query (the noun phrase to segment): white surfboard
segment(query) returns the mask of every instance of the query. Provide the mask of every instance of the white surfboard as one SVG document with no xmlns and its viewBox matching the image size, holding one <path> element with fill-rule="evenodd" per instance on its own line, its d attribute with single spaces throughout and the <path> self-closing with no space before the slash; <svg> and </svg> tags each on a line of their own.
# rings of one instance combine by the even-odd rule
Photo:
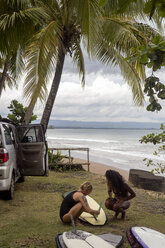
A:
<svg viewBox="0 0 165 248">
<path fill-rule="evenodd" d="M 94 216 L 86 212 L 83 212 L 79 218 L 81 220 L 89 223 L 93 225 L 104 225 L 106 223 L 107 219 L 107 218 L 103 209 L 103 208 L 100 209 L 100 214 L 98 216 L 97 215 L 95 220 Z M 97 210 L 101 207 L 100 206 L 93 198 L 88 195 L 87 194 L 86 198 L 90 207 L 91 208 L 95 210 Z M 64 199 L 66 197 L 69 192 L 65 192 L 63 195 Z"/>
<path fill-rule="evenodd" d="M 105 234 L 96 235 L 98 236 L 109 243 L 115 247 L 115 248 L 120 246 L 122 244 L 123 240 L 123 236 L 110 233 L 103 233 Z M 63 236 L 62 238 L 63 233 L 61 233 L 55 236 L 57 237 L 55 238 L 57 247 L 60 248 L 66 248 L 66 246 L 63 240 Z"/>
<path fill-rule="evenodd" d="M 83 212 L 80 217 L 80 219 L 89 223 L 93 225 L 103 225 L 105 224 L 107 219 L 105 213 L 103 209 L 101 207 L 100 212 L 100 214 L 95 217 L 97 218 L 94 218 L 94 216 L 86 212 Z M 100 206 L 93 198 L 87 195 L 86 198 L 90 207 L 91 208 L 95 210 L 98 210 Z"/>
<path fill-rule="evenodd" d="M 62 234 L 63 240 L 67 248 L 102 248 L 114 248 L 114 246 L 109 243 L 101 238 L 97 236 L 92 234 L 92 233 L 85 232 L 80 230 L 78 230 L 75 232 L 71 231 L 67 232 L 65 232 Z"/>
<path fill-rule="evenodd" d="M 142 247 L 147 248 L 165 248 L 165 234 L 162 233 L 152 229 L 145 227 L 132 227 L 131 230 L 132 233 L 137 240 L 142 246 Z"/>
</svg>

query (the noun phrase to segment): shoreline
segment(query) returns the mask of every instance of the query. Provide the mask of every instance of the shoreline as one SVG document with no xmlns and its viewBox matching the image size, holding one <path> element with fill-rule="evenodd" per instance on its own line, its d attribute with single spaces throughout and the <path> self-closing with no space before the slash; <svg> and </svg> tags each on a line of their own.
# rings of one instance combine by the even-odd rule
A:
<svg viewBox="0 0 165 248">
<path fill-rule="evenodd" d="M 115 170 L 119 172 L 123 177 L 126 181 L 128 181 L 129 175 L 129 171 L 128 171 L 121 169 L 118 168 L 113 166 L 109 166 L 104 164 L 91 161 L 90 162 L 89 168 L 90 172 L 101 175 L 105 175 L 106 170 Z M 74 158 L 74 163 L 81 163 L 79 164 L 84 163 L 88 161 L 82 159 L 76 158 Z M 83 165 L 83 167 L 86 171 L 88 167 L 88 165 Z"/>
</svg>

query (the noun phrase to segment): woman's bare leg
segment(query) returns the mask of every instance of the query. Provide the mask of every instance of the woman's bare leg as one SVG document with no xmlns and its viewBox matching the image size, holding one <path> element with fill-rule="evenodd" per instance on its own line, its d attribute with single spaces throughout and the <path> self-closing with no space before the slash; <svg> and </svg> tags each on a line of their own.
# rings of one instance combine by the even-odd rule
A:
<svg viewBox="0 0 165 248">
<path fill-rule="evenodd" d="M 115 213 L 114 219 L 117 219 L 118 214 L 121 213 L 121 219 L 124 220 L 125 220 L 126 214 L 125 210 L 129 208 L 130 204 L 130 202 L 128 201 L 123 202 L 121 205 L 118 203 L 114 204 L 113 211 L 114 209 Z"/>
<path fill-rule="evenodd" d="M 125 201 L 125 203 L 124 201 L 122 205 L 123 211 L 121 217 L 122 220 L 125 220 L 126 216 L 126 214 L 125 210 L 129 208 L 130 206 L 130 202 L 129 201 Z"/>
<path fill-rule="evenodd" d="M 119 212 L 116 212 L 115 210 L 115 216 L 114 214 L 113 220 L 116 220 L 118 216 Z"/>
<path fill-rule="evenodd" d="M 121 206 L 124 210 L 128 209 L 130 206 L 130 202 L 128 201 L 124 201 Z"/>
<path fill-rule="evenodd" d="M 84 209 L 81 203 L 80 202 L 78 203 L 74 206 L 72 207 L 68 213 L 63 216 L 63 222 L 65 223 L 69 223 L 71 222 L 71 218 L 70 216 L 72 215 L 75 222 L 77 222 L 78 219 L 81 214 L 84 210 Z"/>
</svg>

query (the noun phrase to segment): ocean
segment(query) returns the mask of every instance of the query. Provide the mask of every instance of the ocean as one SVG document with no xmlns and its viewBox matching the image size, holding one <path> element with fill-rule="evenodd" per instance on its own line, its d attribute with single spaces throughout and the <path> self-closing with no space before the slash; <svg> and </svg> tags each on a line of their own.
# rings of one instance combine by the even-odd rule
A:
<svg viewBox="0 0 165 248">
<path fill-rule="evenodd" d="M 49 148 L 64 148 L 69 147 L 73 148 L 80 147 L 85 147 L 90 149 L 89 155 L 90 161 L 96 162 L 111 166 L 128 171 L 131 169 L 142 169 L 151 171 L 152 167 L 147 167 L 143 159 L 145 158 L 157 160 L 159 162 L 165 162 L 165 156 L 161 155 L 161 157 L 159 158 L 153 154 L 156 148 L 153 144 L 141 144 L 139 141 L 141 138 L 143 136 L 150 133 L 159 133 L 161 130 L 133 129 L 72 129 L 48 129 L 46 134 Z M 86 159 L 87 157 L 86 152 L 82 151 L 71 151 L 71 156 L 77 158 Z M 67 151 L 61 153 L 68 155 Z"/>
</svg>

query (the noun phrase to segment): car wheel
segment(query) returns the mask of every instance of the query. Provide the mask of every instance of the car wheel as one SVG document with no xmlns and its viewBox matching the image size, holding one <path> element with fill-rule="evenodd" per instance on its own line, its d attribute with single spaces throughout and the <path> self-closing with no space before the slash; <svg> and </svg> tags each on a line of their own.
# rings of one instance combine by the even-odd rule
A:
<svg viewBox="0 0 165 248">
<path fill-rule="evenodd" d="M 6 197 L 4 197 L 8 200 L 12 200 L 14 196 L 14 191 L 15 181 L 15 177 L 13 172 L 10 185 L 10 189 L 7 191 L 6 192 Z"/>
<path fill-rule="evenodd" d="M 17 183 L 21 183 L 25 182 L 25 176 L 21 176 L 17 181 Z"/>
</svg>

